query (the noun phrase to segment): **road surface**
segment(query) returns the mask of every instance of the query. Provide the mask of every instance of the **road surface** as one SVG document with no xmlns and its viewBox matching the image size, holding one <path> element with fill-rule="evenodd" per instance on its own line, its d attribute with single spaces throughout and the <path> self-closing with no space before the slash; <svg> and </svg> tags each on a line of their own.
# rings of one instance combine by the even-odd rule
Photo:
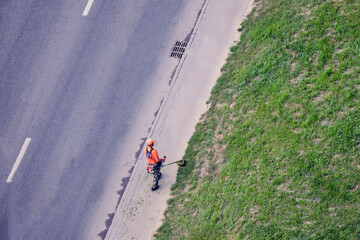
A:
<svg viewBox="0 0 360 240">
<path fill-rule="evenodd" d="M 22 0 L 18 1 L 1 1 L 0 6 L 0 207 L 0 239 L 100 239 L 104 237 L 115 210 L 150 127 L 165 96 L 179 59 L 168 57 L 176 40 L 183 41 L 191 32 L 205 0 L 172 0 L 162 1 L 146 0 L 96 1 L 89 0 L 69 1 Z"/>
</svg>

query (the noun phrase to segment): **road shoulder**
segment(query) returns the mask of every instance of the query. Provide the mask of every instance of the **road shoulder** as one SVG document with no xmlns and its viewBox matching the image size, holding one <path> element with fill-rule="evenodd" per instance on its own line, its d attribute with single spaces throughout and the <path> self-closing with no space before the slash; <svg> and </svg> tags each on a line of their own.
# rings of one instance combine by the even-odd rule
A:
<svg viewBox="0 0 360 240">
<path fill-rule="evenodd" d="M 168 163 L 177 160 L 183 156 L 189 140 L 201 115 L 205 110 L 205 104 L 209 97 L 211 90 L 220 74 L 220 68 L 224 64 L 230 48 L 239 37 L 239 33 L 236 30 L 246 15 L 252 8 L 253 0 L 232 0 L 224 2 L 219 0 L 206 0 L 191 36 L 185 53 L 179 63 L 168 91 L 158 114 L 151 128 L 149 136 L 157 140 L 156 148 L 158 149 L 160 156 L 167 155 Z M 140 155 L 127 186 L 105 239 L 151 239 L 157 228 L 161 226 L 164 212 L 167 206 L 166 202 L 171 196 L 171 186 L 176 182 L 177 165 L 174 164 L 162 169 L 162 178 L 160 182 L 160 188 L 154 192 L 151 191 L 152 176 L 145 173 L 146 163 L 145 157 Z"/>
</svg>

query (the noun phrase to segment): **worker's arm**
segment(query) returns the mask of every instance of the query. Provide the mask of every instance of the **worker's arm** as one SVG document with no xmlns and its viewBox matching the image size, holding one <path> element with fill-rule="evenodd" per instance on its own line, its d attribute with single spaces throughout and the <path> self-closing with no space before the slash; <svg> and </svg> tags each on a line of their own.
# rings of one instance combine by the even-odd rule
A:
<svg viewBox="0 0 360 240">
<path fill-rule="evenodd" d="M 162 162 L 166 160 L 166 156 L 163 157 L 165 158 L 159 158 L 159 157 L 158 153 L 156 149 L 153 149 L 153 157 L 156 161 L 157 162 Z"/>
<path fill-rule="evenodd" d="M 166 160 L 166 156 L 163 157 L 165 158 L 159 158 L 159 154 L 157 150 L 156 149 L 152 150 L 154 151 L 154 157 L 157 163 L 158 162 L 164 162 Z"/>
<path fill-rule="evenodd" d="M 157 156 L 156 155 L 156 160 L 157 162 L 164 161 L 166 160 L 166 156 L 163 157 L 165 158 L 160 158 Z"/>
</svg>

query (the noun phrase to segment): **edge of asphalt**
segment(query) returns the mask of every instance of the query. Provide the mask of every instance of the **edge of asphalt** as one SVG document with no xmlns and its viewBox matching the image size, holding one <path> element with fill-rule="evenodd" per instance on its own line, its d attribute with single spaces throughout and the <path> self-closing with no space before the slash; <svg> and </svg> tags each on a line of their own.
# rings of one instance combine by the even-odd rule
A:
<svg viewBox="0 0 360 240">
<path fill-rule="evenodd" d="M 226 1 L 216 0 L 205 0 L 197 20 L 192 31 L 184 54 L 177 66 L 167 93 L 147 137 L 157 139 L 156 146 L 161 157 L 166 148 L 168 163 L 182 158 L 188 142 L 193 133 L 202 113 L 206 110 L 206 102 L 209 98 L 211 90 L 221 73 L 220 68 L 224 65 L 230 49 L 239 38 L 238 28 L 245 17 L 253 8 L 254 0 L 230 0 Z M 161 226 L 164 212 L 167 206 L 167 201 L 171 196 L 171 186 L 176 182 L 177 165 L 173 164 L 163 169 L 159 189 L 154 192 L 151 191 L 152 175 L 145 174 L 147 165 L 144 155 L 140 154 L 129 180 L 106 236 L 105 240 L 124 239 L 151 239 L 157 229 Z"/>
</svg>

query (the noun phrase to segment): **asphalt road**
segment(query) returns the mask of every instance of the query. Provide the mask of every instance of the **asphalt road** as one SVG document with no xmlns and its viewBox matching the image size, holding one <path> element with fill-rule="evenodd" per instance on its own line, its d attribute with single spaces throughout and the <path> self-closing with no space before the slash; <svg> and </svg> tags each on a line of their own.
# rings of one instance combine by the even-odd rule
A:
<svg viewBox="0 0 360 240">
<path fill-rule="evenodd" d="M 141 137 L 146 137 L 147 129 L 137 121 L 140 112 L 147 114 L 146 122 L 154 118 L 154 109 L 159 107 L 160 102 L 146 102 L 144 97 L 153 94 L 165 95 L 168 80 L 178 61 L 173 59 L 164 80 L 150 82 L 150 77 L 155 75 L 164 53 L 170 54 L 174 27 L 184 24 L 190 30 L 197 16 L 195 11 L 192 19 L 182 19 L 177 18 L 191 0 L 148 0 L 94 1 L 87 16 L 82 16 L 88 1 L 5 0 L 0 3 L 0 239 L 88 239 L 88 220 L 97 216 L 90 210 L 98 206 L 102 195 L 107 187 L 108 177 L 121 160 L 117 155 L 126 147 L 123 141 L 133 129 L 140 129 Z M 11 183 L 7 180 L 26 138 L 31 140 Z M 127 168 L 122 171 L 128 173 L 135 158 L 125 159 Z M 109 211 L 100 209 L 100 220 L 104 225 L 98 227 L 104 229 L 106 220 L 102 217 Z M 152 92 L 155 84 L 159 84 L 160 93 Z M 99 235 L 91 235 L 91 239 L 100 239 Z M 107 190 L 116 193 L 119 188 Z M 203 1 L 198 0 L 199 9 Z M 155 96 L 158 100 L 164 96 Z"/>
</svg>

